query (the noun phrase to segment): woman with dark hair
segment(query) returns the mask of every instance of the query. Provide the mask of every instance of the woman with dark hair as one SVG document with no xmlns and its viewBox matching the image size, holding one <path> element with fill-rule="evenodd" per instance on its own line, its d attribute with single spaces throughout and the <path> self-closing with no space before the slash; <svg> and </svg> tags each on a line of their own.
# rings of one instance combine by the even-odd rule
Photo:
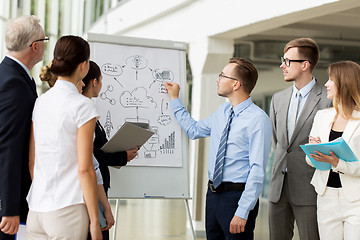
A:
<svg viewBox="0 0 360 240">
<path fill-rule="evenodd" d="M 324 171 L 316 170 L 311 181 L 317 193 L 317 216 L 320 239 L 327 240 L 356 240 L 360 239 L 360 162 L 347 162 L 341 159 L 331 151 L 327 153 L 316 152 L 310 156 L 320 162 L 326 162 L 332 164 L 332 169 Z M 328 71 L 329 75 L 329 79 L 325 85 L 328 99 L 332 99 L 334 107 L 318 111 L 315 117 L 309 140 L 310 143 L 322 143 L 331 141 L 341 137 L 345 140 L 358 159 L 360 158 L 360 67 L 357 63 L 350 61 L 342 61 L 330 65 Z M 308 164 L 312 166 L 311 161 L 307 158 Z"/>
<path fill-rule="evenodd" d="M 104 130 L 99 121 L 97 121 L 95 128 L 94 155 L 99 163 L 99 167 L 103 178 L 103 184 L 106 195 L 110 186 L 110 174 L 108 166 L 124 166 L 130 161 L 137 155 L 138 149 L 136 148 L 131 150 L 120 152 L 111 153 L 107 153 L 101 150 L 101 147 L 108 141 Z M 100 69 L 98 65 L 94 62 L 90 60 L 90 66 L 88 74 L 83 78 L 84 85 L 82 94 L 90 99 L 98 97 L 99 94 L 102 87 L 102 77 Z M 103 231 L 103 240 L 109 239 L 109 231 Z"/>
<path fill-rule="evenodd" d="M 80 37 L 74 36 L 64 36 L 57 41 L 54 51 L 54 57 L 50 69 L 52 73 L 58 77 L 53 87 L 37 99 L 33 111 L 29 161 L 30 171 L 33 181 L 27 198 L 30 210 L 27 221 L 27 239 L 86 239 L 88 231 L 90 217 L 90 232 L 93 239 L 102 239 L 99 220 L 98 203 L 96 183 L 96 177 L 92 162 L 92 154 L 93 136 L 97 114 L 95 107 L 91 101 L 79 93 L 76 86 L 88 72 L 90 51 L 88 43 Z"/>
</svg>

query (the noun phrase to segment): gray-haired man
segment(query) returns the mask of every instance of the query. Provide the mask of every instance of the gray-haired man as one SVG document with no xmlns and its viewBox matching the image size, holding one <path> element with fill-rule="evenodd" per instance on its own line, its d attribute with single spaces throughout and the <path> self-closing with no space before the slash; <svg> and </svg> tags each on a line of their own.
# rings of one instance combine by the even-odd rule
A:
<svg viewBox="0 0 360 240">
<path fill-rule="evenodd" d="M 34 103 L 37 96 L 35 83 L 29 72 L 43 57 L 46 39 L 43 28 L 39 25 L 39 19 L 34 16 L 24 16 L 11 20 L 7 23 L 5 34 L 5 40 L 8 53 L 0 65 L 0 240 L 14 239 L 20 222 L 25 222 L 28 210 L 26 201 L 26 197 L 31 183 L 29 171 L 29 142 L 31 126 L 31 119 Z"/>
</svg>

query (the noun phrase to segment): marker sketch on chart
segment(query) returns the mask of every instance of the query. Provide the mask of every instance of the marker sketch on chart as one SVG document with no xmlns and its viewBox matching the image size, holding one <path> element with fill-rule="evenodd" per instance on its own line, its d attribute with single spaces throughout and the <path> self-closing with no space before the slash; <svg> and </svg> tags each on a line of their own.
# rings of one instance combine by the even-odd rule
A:
<svg viewBox="0 0 360 240">
<path fill-rule="evenodd" d="M 164 99 L 162 99 L 161 106 L 161 114 L 158 118 L 158 123 L 164 126 L 165 126 L 171 123 L 171 116 L 169 115 L 165 115 L 163 110 L 164 108 L 164 103 Z M 168 105 L 168 103 L 165 104 L 167 107 Z"/>
<path fill-rule="evenodd" d="M 154 133 L 146 143 L 147 145 L 148 143 L 151 147 L 149 150 L 144 144 L 143 147 L 145 149 L 144 154 L 144 158 L 156 158 L 156 153 L 157 151 L 153 149 L 155 144 L 158 144 L 159 142 L 159 138 L 158 127 L 154 126 L 152 126 Z"/>
<path fill-rule="evenodd" d="M 110 133 L 113 128 L 113 125 L 111 119 L 111 115 L 110 111 L 108 111 L 106 117 L 106 121 L 104 125 L 104 128 L 106 132 L 108 138 L 110 138 Z"/>
<path fill-rule="evenodd" d="M 131 66 L 136 72 L 136 80 L 138 80 L 138 71 L 147 67 L 148 63 L 147 59 L 139 55 L 135 55 L 126 59 L 126 64 Z"/>
<path fill-rule="evenodd" d="M 150 125 L 155 132 L 140 149 L 137 157 L 128 164 L 131 166 L 158 166 L 181 167 L 183 150 L 182 131 L 176 120 L 170 107 L 170 98 L 164 84 L 168 82 L 184 84 L 186 74 L 181 72 L 184 70 L 182 61 L 184 60 L 182 50 L 131 45 L 100 43 L 102 44 L 95 44 L 92 50 L 94 60 L 99 64 L 103 77 L 103 85 L 98 98 L 95 100 L 98 112 L 101 116 L 100 120 L 103 126 L 106 136 L 110 139 L 125 122 L 146 123 Z"/>
<path fill-rule="evenodd" d="M 116 81 L 122 88 L 123 86 L 120 82 L 117 77 L 118 76 L 122 75 L 123 71 L 122 67 L 120 65 L 109 63 L 105 63 L 107 64 L 102 65 L 101 69 L 103 74 L 106 75 L 114 77 L 112 79 Z"/>
<path fill-rule="evenodd" d="M 154 69 L 156 70 L 149 69 L 152 71 L 152 75 L 154 79 L 151 83 L 149 87 L 150 89 L 155 82 L 160 82 L 161 86 L 163 86 L 164 82 L 169 82 L 173 81 L 174 77 L 174 75 L 172 71 L 166 68 L 162 68 L 164 69 Z M 162 94 L 163 92 L 160 89 L 160 91 Z M 159 88 L 161 89 L 161 87 Z M 166 91 L 165 92 L 166 94 Z"/>
<path fill-rule="evenodd" d="M 166 138 L 165 138 L 163 143 L 160 147 L 159 152 L 162 154 L 172 154 L 174 153 L 175 145 L 175 131 L 174 131 Z"/>
<path fill-rule="evenodd" d="M 100 98 L 104 100 L 108 100 L 110 104 L 114 105 L 116 104 L 116 100 L 112 98 L 110 98 L 107 96 L 107 92 L 111 92 L 113 91 L 113 87 L 112 85 L 108 85 L 106 90 L 104 90 L 106 91 L 100 94 Z"/>
<path fill-rule="evenodd" d="M 132 92 L 126 91 L 123 92 L 120 96 L 120 104 L 125 108 L 132 108 L 136 107 L 141 108 L 156 108 L 158 104 L 154 101 L 152 97 L 147 95 L 147 91 L 145 88 L 141 87 L 136 87 Z"/>
<path fill-rule="evenodd" d="M 155 108 L 157 107 L 157 103 L 153 100 L 153 98 L 147 95 L 147 91 L 145 88 L 141 87 L 137 87 L 131 92 L 127 91 L 123 92 L 120 96 L 120 104 L 125 108 L 135 108 L 136 110 L 136 118 L 132 118 L 132 120 L 136 120 L 136 122 L 149 122 L 149 120 L 139 118 L 139 108 Z M 126 120 L 130 120 L 129 118 Z"/>
</svg>

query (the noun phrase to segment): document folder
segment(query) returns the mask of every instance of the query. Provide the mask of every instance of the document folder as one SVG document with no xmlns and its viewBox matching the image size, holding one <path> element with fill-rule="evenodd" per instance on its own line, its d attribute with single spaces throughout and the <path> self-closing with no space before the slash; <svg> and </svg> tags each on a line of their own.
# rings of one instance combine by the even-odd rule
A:
<svg viewBox="0 0 360 240">
<path fill-rule="evenodd" d="M 102 151 L 112 153 L 114 152 L 125 151 L 136 148 L 140 148 L 154 133 L 154 132 L 148 123 L 143 123 L 125 122 L 122 126 L 106 144 L 102 147 Z"/>
<path fill-rule="evenodd" d="M 106 220 L 104 214 L 104 209 L 101 203 L 99 202 L 98 201 L 99 215 L 100 227 L 103 228 L 107 226 Z"/>
<path fill-rule="evenodd" d="M 320 162 L 313 159 L 310 155 L 311 153 L 315 154 L 315 150 L 324 154 L 330 155 L 330 151 L 333 151 L 336 156 L 340 159 L 345 161 L 350 162 L 358 161 L 358 159 L 348 145 L 343 138 L 339 138 L 333 141 L 327 143 L 313 144 L 300 145 L 300 146 L 305 153 L 309 158 L 316 169 L 323 171 L 332 169 L 332 167 L 330 163 Z"/>
</svg>

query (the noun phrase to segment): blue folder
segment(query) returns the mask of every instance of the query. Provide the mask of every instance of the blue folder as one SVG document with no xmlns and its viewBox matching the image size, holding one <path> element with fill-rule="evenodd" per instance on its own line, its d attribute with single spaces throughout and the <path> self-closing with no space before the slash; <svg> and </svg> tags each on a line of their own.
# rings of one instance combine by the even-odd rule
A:
<svg viewBox="0 0 360 240">
<path fill-rule="evenodd" d="M 300 145 L 300 146 L 305 153 L 309 158 L 316 169 L 323 171 L 332 169 L 332 167 L 330 163 L 320 162 L 313 159 L 310 155 L 311 153 L 315 154 L 315 150 L 324 154 L 330 155 L 330 151 L 333 151 L 336 156 L 340 159 L 345 161 L 350 162 L 358 161 L 358 159 L 343 138 L 339 138 L 335 140 L 327 143 L 313 144 Z"/>
<path fill-rule="evenodd" d="M 107 226 L 106 220 L 104 214 L 104 209 L 100 202 L 98 202 L 99 211 L 99 215 L 100 227 L 103 228 Z"/>
</svg>

